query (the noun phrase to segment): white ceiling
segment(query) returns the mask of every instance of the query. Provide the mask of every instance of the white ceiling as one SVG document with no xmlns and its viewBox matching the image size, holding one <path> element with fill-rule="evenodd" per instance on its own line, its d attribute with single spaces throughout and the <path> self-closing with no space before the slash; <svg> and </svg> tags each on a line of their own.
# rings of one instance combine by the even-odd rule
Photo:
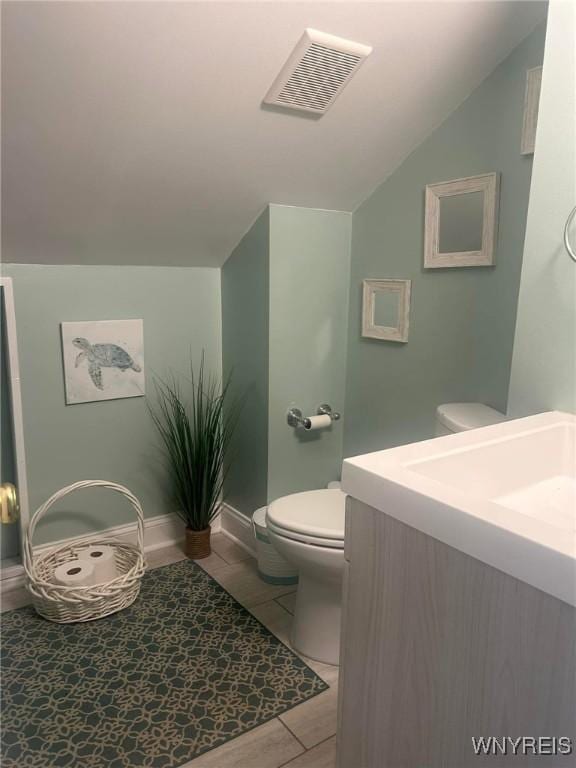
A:
<svg viewBox="0 0 576 768">
<path fill-rule="evenodd" d="M 100 2 L 3 2 L 3 260 L 32 263 L 221 265 L 267 202 L 352 211 L 497 65 L 545 16 L 545 4 L 532 2 L 272 2 Z M 330 111 L 321 120 L 263 109 L 260 102 L 306 26 L 371 45 L 375 50 Z"/>
</svg>

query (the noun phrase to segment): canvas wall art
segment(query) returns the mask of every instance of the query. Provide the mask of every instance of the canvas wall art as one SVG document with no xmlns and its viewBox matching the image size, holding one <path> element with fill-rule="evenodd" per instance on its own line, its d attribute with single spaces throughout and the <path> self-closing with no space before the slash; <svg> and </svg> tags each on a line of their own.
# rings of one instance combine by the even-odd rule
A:
<svg viewBox="0 0 576 768">
<path fill-rule="evenodd" d="M 145 395 L 143 333 L 143 320 L 121 320 L 117 321 L 61 322 L 61 329 L 66 395 L 66 404 L 72 404 L 141 396 Z"/>
</svg>

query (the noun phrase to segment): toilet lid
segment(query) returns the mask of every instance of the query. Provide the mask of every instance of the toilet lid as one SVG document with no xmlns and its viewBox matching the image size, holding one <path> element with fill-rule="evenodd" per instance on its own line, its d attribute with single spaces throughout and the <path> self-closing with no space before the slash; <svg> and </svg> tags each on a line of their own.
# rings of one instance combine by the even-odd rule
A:
<svg viewBox="0 0 576 768">
<path fill-rule="evenodd" d="M 506 420 L 506 416 L 502 413 L 482 403 L 449 403 L 437 406 L 437 418 L 442 424 L 452 431 L 459 432 L 486 426 L 502 422 Z"/>
<path fill-rule="evenodd" d="M 293 494 L 277 499 L 269 505 L 267 513 L 267 523 L 269 527 L 279 533 L 285 532 L 288 537 L 292 534 L 294 538 L 319 544 L 324 543 L 328 546 L 341 546 L 344 540 L 345 518 L 345 504 L 346 494 L 337 489 L 324 489 Z"/>
</svg>

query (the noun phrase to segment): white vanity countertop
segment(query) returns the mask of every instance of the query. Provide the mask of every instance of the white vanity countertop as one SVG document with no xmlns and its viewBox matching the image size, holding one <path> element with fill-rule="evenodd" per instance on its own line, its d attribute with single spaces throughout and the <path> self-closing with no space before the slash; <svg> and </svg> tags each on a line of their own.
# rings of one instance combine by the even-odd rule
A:
<svg viewBox="0 0 576 768">
<path fill-rule="evenodd" d="M 550 412 L 347 459 L 343 464 L 342 490 L 353 497 L 467 554 L 566 602 L 576 606 L 576 415 L 558 412 Z"/>
</svg>

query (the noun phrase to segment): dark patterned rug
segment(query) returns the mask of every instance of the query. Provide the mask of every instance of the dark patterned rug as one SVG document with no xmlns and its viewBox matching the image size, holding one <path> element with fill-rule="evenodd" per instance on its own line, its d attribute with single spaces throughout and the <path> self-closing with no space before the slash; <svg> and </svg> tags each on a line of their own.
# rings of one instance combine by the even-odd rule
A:
<svg viewBox="0 0 576 768">
<path fill-rule="evenodd" d="M 202 569 L 187 560 L 146 573 L 138 601 L 129 608 L 110 617 L 86 624 L 58 625 L 39 618 L 30 606 L 5 613 L 2 618 L 2 768 L 133 768 L 173 768 L 269 720 L 326 689 L 327 685 L 237 602 Z"/>
</svg>

